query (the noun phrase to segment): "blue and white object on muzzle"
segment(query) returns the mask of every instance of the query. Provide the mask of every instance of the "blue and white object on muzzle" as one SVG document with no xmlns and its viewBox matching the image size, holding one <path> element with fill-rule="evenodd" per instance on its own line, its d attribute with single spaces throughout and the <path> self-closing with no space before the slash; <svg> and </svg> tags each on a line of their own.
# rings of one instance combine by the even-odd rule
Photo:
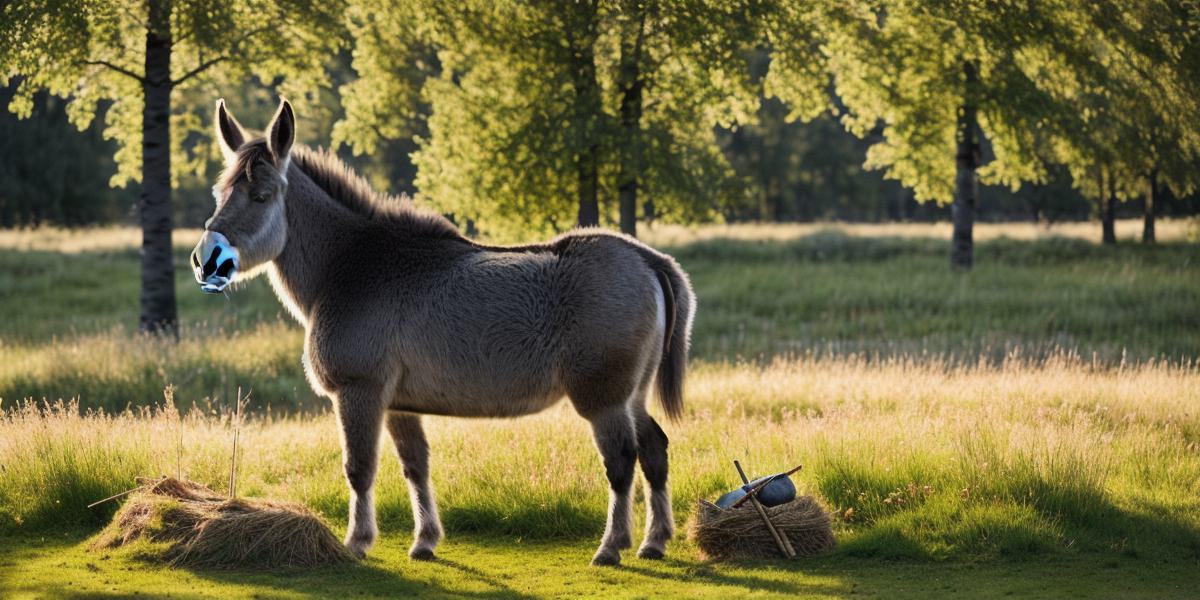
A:
<svg viewBox="0 0 1200 600">
<path fill-rule="evenodd" d="M 200 283 L 202 292 L 214 294 L 223 292 L 235 276 L 239 266 L 239 257 L 238 252 L 225 236 L 216 232 L 206 231 L 199 246 L 193 254 L 192 260 L 194 272 L 197 282 Z"/>
</svg>

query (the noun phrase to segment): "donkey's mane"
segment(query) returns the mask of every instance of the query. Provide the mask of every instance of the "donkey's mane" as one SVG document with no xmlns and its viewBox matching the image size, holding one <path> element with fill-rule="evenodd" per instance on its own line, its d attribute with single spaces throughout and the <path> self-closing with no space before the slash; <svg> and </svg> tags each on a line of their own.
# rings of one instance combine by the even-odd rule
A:
<svg viewBox="0 0 1200 600">
<path fill-rule="evenodd" d="M 415 208 L 408 195 L 392 196 L 375 191 L 369 183 L 332 152 L 323 148 L 316 149 L 296 144 L 291 151 L 291 162 L 336 202 L 351 211 L 368 219 L 388 222 L 416 233 L 439 238 L 461 238 L 457 228 L 444 216 Z M 254 164 L 261 159 L 270 164 L 273 160 L 265 139 L 258 139 L 244 144 L 237 152 L 237 161 L 227 172 L 225 180 L 227 186 L 243 175 L 248 177 Z"/>
</svg>

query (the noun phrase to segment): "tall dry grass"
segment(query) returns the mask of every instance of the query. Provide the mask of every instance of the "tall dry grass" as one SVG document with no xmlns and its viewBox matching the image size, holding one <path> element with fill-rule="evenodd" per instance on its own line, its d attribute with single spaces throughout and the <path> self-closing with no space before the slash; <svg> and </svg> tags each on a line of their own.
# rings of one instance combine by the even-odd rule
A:
<svg viewBox="0 0 1200 600">
<path fill-rule="evenodd" d="M 668 424 L 676 508 L 682 521 L 698 496 L 711 498 L 737 484 L 729 461 L 737 457 L 759 474 L 802 463 L 800 489 L 818 495 L 836 516 L 843 551 L 858 554 L 938 558 L 1083 550 L 1154 555 L 1193 555 L 1200 551 L 1200 376 L 1196 365 L 1143 364 L 1110 370 L 1064 356 L 1033 365 L 1023 360 L 967 366 L 905 360 L 874 362 L 853 358 L 779 361 L 765 367 L 708 364 L 697 369 L 690 382 L 687 414 L 679 424 Z M 0 455 L 9 457 L 0 473 L 0 511 L 6 527 L 97 526 L 111 514 L 111 505 L 88 511 L 85 504 L 128 487 L 137 475 L 174 474 L 179 467 L 178 440 L 182 437 L 183 474 L 222 490 L 226 484 L 231 433 L 228 413 L 195 411 L 182 416 L 146 409 L 118 414 L 82 414 L 70 405 L 23 406 L 0 417 Z M 603 526 L 606 483 L 586 425 L 564 404 L 536 417 L 499 421 L 426 418 L 433 451 L 433 475 L 449 535 L 487 534 L 527 538 L 595 536 Z M 325 413 L 311 416 L 255 417 L 242 428 L 239 493 L 300 501 L 342 523 L 347 505 L 335 421 Z M 381 525 L 389 535 L 405 536 L 410 523 L 405 485 L 386 441 L 378 492 Z"/>
</svg>

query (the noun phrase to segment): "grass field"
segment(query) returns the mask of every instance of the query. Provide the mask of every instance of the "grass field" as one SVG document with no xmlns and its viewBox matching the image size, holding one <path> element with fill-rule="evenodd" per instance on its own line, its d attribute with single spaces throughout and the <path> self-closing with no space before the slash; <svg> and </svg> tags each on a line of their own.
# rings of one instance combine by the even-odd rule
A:
<svg viewBox="0 0 1200 600">
<path fill-rule="evenodd" d="M 1168 223 L 1159 247 L 1099 247 L 1083 227 L 980 226 L 976 269 L 968 274 L 949 273 L 941 232 L 930 226 L 663 229 L 650 236 L 677 255 L 696 283 L 700 307 L 686 415 L 669 426 L 676 514 L 682 526 L 698 497 L 713 497 L 736 483 L 728 461 L 736 456 L 761 473 L 804 463 L 797 485 L 822 500 L 834 516 L 840 548 L 832 555 L 801 563 L 708 564 L 681 535 L 662 563 L 628 557 L 618 571 L 586 567 L 604 521 L 605 482 L 585 424 L 565 406 L 517 421 L 428 420 L 437 488 L 447 533 L 437 564 L 412 563 L 404 555 L 412 520 L 397 460 L 387 452 L 378 484 L 381 545 L 364 565 L 306 573 L 259 574 L 176 571 L 150 565 L 130 553 L 88 553 L 85 541 L 111 517 L 115 503 L 88 510 L 87 503 L 125 489 L 136 475 L 181 474 L 225 489 L 229 455 L 229 400 L 238 387 L 253 391 L 255 413 L 242 431 L 240 493 L 302 501 L 344 528 L 346 498 L 333 419 L 308 389 L 298 368 L 301 334 L 281 313 L 264 282 L 254 282 L 226 299 L 200 296 L 181 272 L 179 294 L 185 329 L 178 345 L 149 341 L 127 333 L 136 316 L 136 238 L 127 231 L 0 233 L 0 313 L 18 317 L 0 323 L 0 563 L 0 597 L 157 595 L 282 597 L 425 594 L 515 598 L 569 596 L 1192 597 L 1200 577 L 1200 262 L 1186 224 Z M 173 384 L 179 412 L 161 406 L 164 384 Z"/>
</svg>

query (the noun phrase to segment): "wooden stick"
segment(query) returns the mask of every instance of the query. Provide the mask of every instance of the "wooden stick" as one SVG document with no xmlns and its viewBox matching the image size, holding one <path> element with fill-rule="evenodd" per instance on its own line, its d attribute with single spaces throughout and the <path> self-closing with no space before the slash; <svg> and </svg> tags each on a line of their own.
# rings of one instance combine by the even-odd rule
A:
<svg viewBox="0 0 1200 600">
<path fill-rule="evenodd" d="M 734 502 L 729 509 L 737 508 L 742 504 L 749 500 L 749 496 L 755 495 L 767 485 L 775 481 L 780 478 L 789 476 L 800 470 L 803 466 L 798 466 L 787 472 L 774 475 L 755 485 L 748 491 L 746 495 Z"/>
<path fill-rule="evenodd" d="M 229 497 L 231 500 L 236 498 L 237 455 L 242 417 L 241 413 L 243 401 L 240 385 L 237 391 L 237 396 L 235 410 L 235 415 L 233 420 L 234 430 L 232 449 L 230 474 L 229 485 Z M 248 393 L 246 399 L 247 403 L 249 399 Z"/>
<path fill-rule="evenodd" d="M 795 552 L 786 537 L 782 536 L 771 521 L 764 508 L 758 500 L 756 496 L 748 494 L 753 505 L 761 517 L 772 536 L 776 542 L 779 549 L 786 558 L 790 559 L 795 557 Z M 743 482 L 748 485 L 749 481 L 742 468 L 738 460 L 733 460 L 734 464 Z"/>
<path fill-rule="evenodd" d="M 98 501 L 92 503 L 86 506 L 87 508 L 91 508 L 101 504 L 121 497 L 142 489 L 143 485 L 139 485 L 132 489 L 122 492 L 118 493 Z"/>
</svg>

